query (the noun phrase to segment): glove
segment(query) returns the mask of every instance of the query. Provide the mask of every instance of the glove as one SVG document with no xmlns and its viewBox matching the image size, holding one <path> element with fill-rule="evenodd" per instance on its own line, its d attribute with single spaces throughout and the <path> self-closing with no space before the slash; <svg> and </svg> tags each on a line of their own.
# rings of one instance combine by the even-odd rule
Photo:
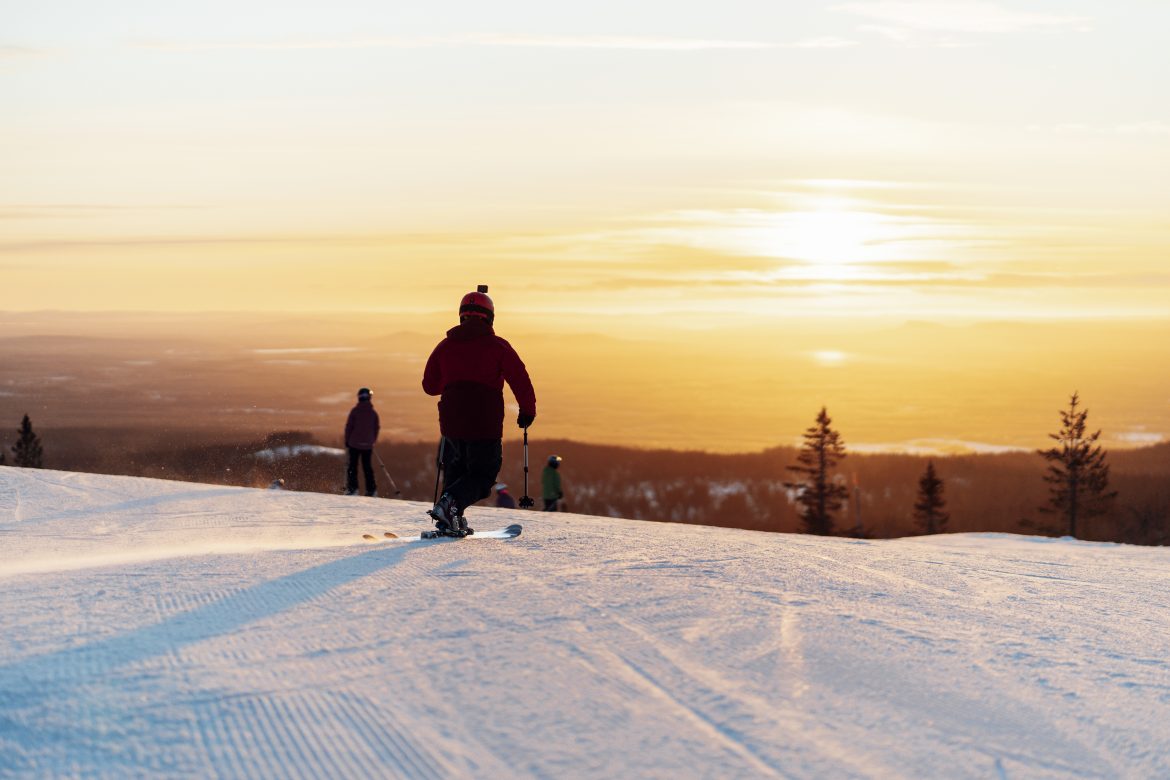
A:
<svg viewBox="0 0 1170 780">
<path fill-rule="evenodd" d="M 534 422 L 535 414 L 528 414 L 521 412 L 517 419 L 518 427 L 527 429 Z"/>
</svg>

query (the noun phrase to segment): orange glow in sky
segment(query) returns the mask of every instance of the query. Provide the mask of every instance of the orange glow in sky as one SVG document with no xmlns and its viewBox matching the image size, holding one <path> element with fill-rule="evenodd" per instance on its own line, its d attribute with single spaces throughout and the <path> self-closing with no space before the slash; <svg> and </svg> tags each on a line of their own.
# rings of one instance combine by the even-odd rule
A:
<svg viewBox="0 0 1170 780">
<path fill-rule="evenodd" d="M 404 331 L 438 322 L 467 288 L 490 282 L 504 325 L 522 334 L 599 334 L 618 346 L 583 378 L 599 394 L 640 381 L 645 354 L 622 343 L 652 340 L 666 352 L 720 365 L 719 377 L 693 378 L 658 399 L 682 414 L 736 373 L 753 382 L 808 382 L 789 399 L 808 417 L 843 394 L 836 383 L 883 382 L 893 398 L 914 393 L 914 373 L 881 369 L 933 349 L 940 364 L 995 354 L 1003 323 L 1026 323 L 1082 335 L 1091 323 L 1149 323 L 1154 333 L 1170 318 L 1170 92 L 1162 32 L 1170 23 L 1170 7 L 1151 2 L 1118 9 L 1088 0 L 924 0 L 686 6 L 660 2 L 572 9 L 528 2 L 411 8 L 354 0 L 292 10 L 273 1 L 176 3 L 148 11 L 128 0 L 60 12 L 55 3 L 29 4 L 7 15 L 0 37 L 0 311 L 264 312 L 378 315 Z M 1098 381 L 1093 362 L 1053 380 L 1011 381 L 1012 393 L 1062 396 Z M 922 421 L 886 425 L 893 416 L 859 406 L 856 419 L 875 420 L 870 441 L 931 438 Z M 1160 362 L 1096 342 L 1092 353 L 1132 379 Z M 913 329 L 916 322 L 971 330 L 970 352 L 948 350 L 945 338 Z M 1167 406 L 1156 395 L 1114 400 L 1135 431 L 1144 419 L 1136 404 Z M 808 363 L 809 376 L 786 358 L 767 368 L 779 343 Z M 987 371 L 1024 371 L 1045 359 L 1019 357 Z M 932 378 L 928 395 L 968 392 Z M 1006 441 L 990 420 L 972 435 Z M 736 443 L 759 445 L 747 427 Z M 874 342 L 875 329 L 903 334 Z"/>
</svg>

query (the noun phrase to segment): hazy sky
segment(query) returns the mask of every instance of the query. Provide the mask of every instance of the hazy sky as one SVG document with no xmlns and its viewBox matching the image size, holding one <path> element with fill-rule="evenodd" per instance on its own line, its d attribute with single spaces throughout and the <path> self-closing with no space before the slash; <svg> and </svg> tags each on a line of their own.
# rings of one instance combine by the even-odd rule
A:
<svg viewBox="0 0 1170 780">
<path fill-rule="evenodd" d="M 412 312 L 448 308 L 475 283 L 488 282 L 513 313 L 532 322 L 586 313 L 618 330 L 676 313 L 690 326 L 758 324 L 793 315 L 956 320 L 1170 316 L 1170 60 L 1164 52 L 1170 5 L 1162 0 L 845 1 L 508 3 L 207 0 L 193 2 L 2 0 L 0 9 L 0 309 L 369 310 Z"/>
</svg>

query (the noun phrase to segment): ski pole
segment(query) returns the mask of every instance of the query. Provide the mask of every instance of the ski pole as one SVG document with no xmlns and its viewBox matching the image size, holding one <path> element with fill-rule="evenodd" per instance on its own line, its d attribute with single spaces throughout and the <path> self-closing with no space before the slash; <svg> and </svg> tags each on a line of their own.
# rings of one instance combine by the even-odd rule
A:
<svg viewBox="0 0 1170 780">
<path fill-rule="evenodd" d="M 374 451 L 374 455 L 378 462 L 383 472 L 389 481 L 395 492 L 395 496 L 400 496 L 401 492 L 386 467 L 382 459 L 375 449 Z"/>
<path fill-rule="evenodd" d="M 534 506 L 534 502 L 532 498 L 528 496 L 529 457 L 528 452 L 528 429 L 524 427 L 523 442 L 523 460 L 524 482 L 524 494 L 519 501 L 519 508 L 524 509 L 528 509 Z"/>
<path fill-rule="evenodd" d="M 440 478 L 443 468 L 443 453 L 445 438 L 441 436 L 439 444 L 436 462 L 436 479 L 433 504 L 437 504 L 439 488 Z"/>
</svg>

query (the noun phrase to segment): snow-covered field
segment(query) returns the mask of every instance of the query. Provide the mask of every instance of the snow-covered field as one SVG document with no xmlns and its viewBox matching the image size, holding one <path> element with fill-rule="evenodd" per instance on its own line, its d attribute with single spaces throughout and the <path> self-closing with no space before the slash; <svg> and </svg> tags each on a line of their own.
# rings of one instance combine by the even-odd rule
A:
<svg viewBox="0 0 1170 780">
<path fill-rule="evenodd" d="M 0 467 L 0 777 L 314 777 L 509 778 L 1170 777 L 1170 551 L 982 534 L 878 542 L 817 538 L 529 512 L 474 509 L 472 524 L 485 530 L 520 521 L 525 534 L 512 541 L 362 542 L 363 531 L 424 529 L 420 504 Z"/>
</svg>

